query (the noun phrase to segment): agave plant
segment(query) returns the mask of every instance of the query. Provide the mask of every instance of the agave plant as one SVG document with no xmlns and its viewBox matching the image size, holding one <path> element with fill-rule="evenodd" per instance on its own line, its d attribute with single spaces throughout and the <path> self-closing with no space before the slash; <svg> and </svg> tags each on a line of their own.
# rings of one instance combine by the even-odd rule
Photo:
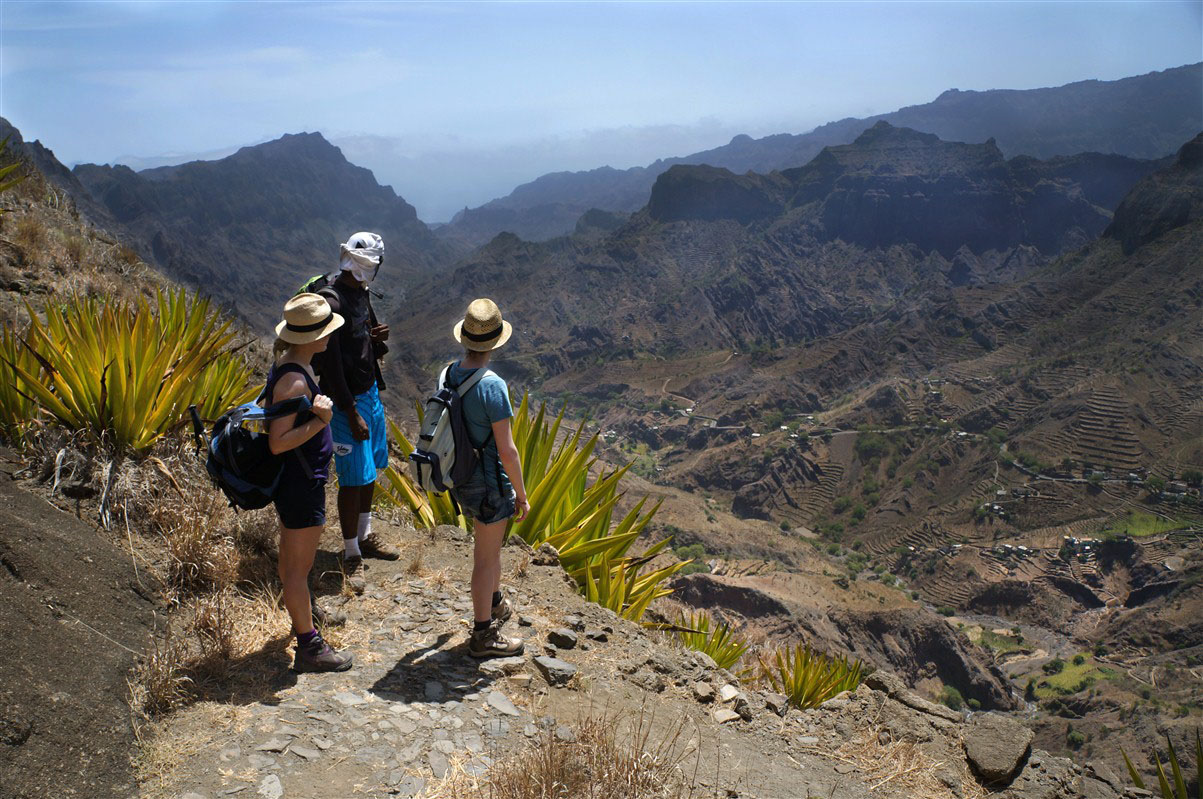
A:
<svg viewBox="0 0 1203 799">
<path fill-rule="evenodd" d="M 1155 751 L 1154 758 L 1157 773 L 1159 793 L 1162 799 L 1190 799 L 1183 775 L 1182 764 L 1167 734 L 1167 742 L 1169 755 L 1168 762 L 1171 771 L 1172 785 L 1158 756 Z M 1196 728 L 1196 747 L 1195 745 L 1197 799 L 1203 799 L 1203 741 L 1200 736 L 1200 732 Z M 1127 754 L 1121 749 L 1122 754 L 1130 776 L 1138 789 L 1147 790 L 1145 783 L 1134 767 Z"/>
<path fill-rule="evenodd" d="M 25 348 L 16 332 L 7 325 L 0 329 L 0 432 L 10 439 L 19 439 L 27 425 L 36 418 L 39 410 L 36 404 L 21 387 L 23 382 L 12 364 L 18 364 L 30 374 L 39 374 L 40 366 L 30 351 Z"/>
<path fill-rule="evenodd" d="M 560 561 L 585 596 L 624 617 L 639 621 L 652 601 L 671 592 L 663 583 L 685 564 L 678 562 L 644 574 L 643 568 L 670 543 L 668 538 L 658 542 L 635 557 L 628 552 L 659 508 L 659 503 L 645 512 L 647 497 L 637 503 L 616 524 L 612 515 L 622 496 L 617 489 L 629 466 L 590 478 L 598 463 L 593 456 L 598 437 L 594 435 L 582 444 L 583 423 L 571 434 L 560 436 L 564 410 L 550 420 L 544 404 L 533 414 L 528 396 L 522 397 L 511 423 L 523 470 L 523 477 L 532 509 L 525 520 L 511 523 L 506 535 L 517 535 L 535 548 L 547 542 L 559 551 Z M 448 496 L 422 492 L 402 473 L 390 466 L 379 484 L 386 500 L 411 509 L 421 524 L 457 524 L 468 529 L 467 519 L 457 513 Z M 390 426 L 398 447 L 406 457 L 413 448 L 395 423 Z"/>
<path fill-rule="evenodd" d="M 761 652 L 758 657 L 758 669 L 751 679 L 769 683 L 777 691 L 785 695 L 793 706 L 802 709 L 817 707 L 827 700 L 846 690 L 854 690 L 861 681 L 862 663 L 846 656 L 832 657 L 811 648 L 809 644 L 796 644 L 792 647 L 784 647 L 777 649 L 770 658 Z"/>
<path fill-rule="evenodd" d="M 710 656 L 720 668 L 730 669 L 737 663 L 747 650 L 749 646 L 748 642 L 735 636 L 732 632 L 729 625 L 724 623 L 715 624 L 709 614 L 703 612 L 682 615 L 673 629 L 684 646 Z"/>
<path fill-rule="evenodd" d="M 88 431 L 120 453 L 142 454 L 183 419 L 189 405 L 196 404 L 210 420 L 228 407 L 253 398 L 255 390 L 249 383 L 250 369 L 235 352 L 230 322 L 219 317 L 207 299 L 189 299 L 183 291 L 158 291 L 154 307 L 143 298 L 134 303 L 109 302 L 76 296 L 61 305 L 47 306 L 44 321 L 27 305 L 31 323 L 22 343 L 41 371 L 20 358 L 5 358 L 5 363 L 19 379 L 19 389 L 67 428 Z"/>
</svg>

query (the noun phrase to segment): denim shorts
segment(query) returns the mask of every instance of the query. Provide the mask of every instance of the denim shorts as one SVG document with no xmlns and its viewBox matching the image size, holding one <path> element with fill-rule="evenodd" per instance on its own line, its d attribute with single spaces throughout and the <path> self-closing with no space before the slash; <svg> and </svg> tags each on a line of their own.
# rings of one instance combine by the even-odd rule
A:
<svg viewBox="0 0 1203 799">
<path fill-rule="evenodd" d="M 486 478 L 484 471 L 479 466 L 472 478 L 467 482 L 452 489 L 452 493 L 459 504 L 464 515 L 470 517 L 483 524 L 489 524 L 505 520 L 511 517 L 515 511 L 515 493 L 507 479 Z"/>
</svg>

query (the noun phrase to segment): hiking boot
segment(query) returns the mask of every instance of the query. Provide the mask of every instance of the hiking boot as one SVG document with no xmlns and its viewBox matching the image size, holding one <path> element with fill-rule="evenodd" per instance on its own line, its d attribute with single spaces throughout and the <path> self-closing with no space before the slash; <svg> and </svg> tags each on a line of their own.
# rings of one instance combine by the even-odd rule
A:
<svg viewBox="0 0 1203 799">
<path fill-rule="evenodd" d="M 359 542 L 361 551 L 364 558 L 373 558 L 383 560 L 394 561 L 400 559 L 400 552 L 397 548 L 390 545 L 379 540 L 378 536 L 373 535 Z"/>
<path fill-rule="evenodd" d="M 315 599 L 311 597 L 311 608 L 314 627 L 323 628 L 330 626 L 341 626 L 345 624 L 347 620 L 346 614 L 340 610 L 334 609 L 328 610 L 320 606 Z"/>
<path fill-rule="evenodd" d="M 298 641 L 292 669 L 297 673 L 340 672 L 348 670 L 352 667 L 353 659 L 351 655 L 338 652 L 330 647 L 319 634 L 306 646 L 301 646 Z"/>
<path fill-rule="evenodd" d="M 503 598 L 500 603 L 492 607 L 492 619 L 500 625 L 510 619 L 512 615 L 512 605 L 508 598 Z"/>
<path fill-rule="evenodd" d="M 521 654 L 524 649 L 524 643 L 520 639 L 503 637 L 500 633 L 500 623 L 495 621 L 482 631 L 472 631 L 468 645 L 469 654 L 476 658 L 507 657 Z"/>
<path fill-rule="evenodd" d="M 366 587 L 366 582 L 362 572 L 364 567 L 362 557 L 348 557 L 344 555 L 341 562 L 344 581 L 344 586 L 357 595 L 363 593 Z"/>
</svg>

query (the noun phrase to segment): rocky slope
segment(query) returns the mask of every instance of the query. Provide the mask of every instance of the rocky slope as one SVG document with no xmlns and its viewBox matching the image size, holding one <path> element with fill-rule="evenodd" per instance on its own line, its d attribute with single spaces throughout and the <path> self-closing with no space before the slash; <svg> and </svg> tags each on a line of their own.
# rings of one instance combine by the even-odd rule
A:
<svg viewBox="0 0 1203 799">
<path fill-rule="evenodd" d="M 1112 81 L 1083 81 L 1059 87 L 1032 90 L 946 91 L 933 102 L 867 118 L 839 120 L 801 135 L 781 134 L 756 139 L 739 135 L 723 147 L 621 171 L 606 167 L 584 172 L 550 174 L 515 189 L 509 196 L 463 211 L 439 235 L 478 245 L 504 230 L 529 240 L 541 240 L 570 232 L 578 217 L 591 208 L 632 212 L 644 206 L 657 176 L 678 164 L 705 164 L 739 173 L 784 170 L 806 164 L 825 147 L 849 143 L 878 121 L 923 131 L 951 141 L 978 142 L 993 138 L 1007 156 L 1026 155 L 1042 159 L 1092 152 L 1148 159 L 1164 158 L 1203 127 L 1203 118 L 1197 101 L 1203 63 Z"/>
<path fill-rule="evenodd" d="M 317 133 L 302 133 L 243 149 L 226 158 L 135 172 L 124 166 L 79 165 L 72 174 L 107 214 L 114 229 L 173 280 L 208 292 L 259 328 L 274 320 L 283 301 L 307 278 L 322 271 L 337 269 L 338 244 L 358 229 L 378 231 L 386 240 L 386 261 L 379 280 L 400 294 L 406 282 L 454 256 L 454 248 L 435 239 L 410 206 L 388 187 L 378 185 L 370 171 L 348 163 L 340 151 Z"/>
</svg>

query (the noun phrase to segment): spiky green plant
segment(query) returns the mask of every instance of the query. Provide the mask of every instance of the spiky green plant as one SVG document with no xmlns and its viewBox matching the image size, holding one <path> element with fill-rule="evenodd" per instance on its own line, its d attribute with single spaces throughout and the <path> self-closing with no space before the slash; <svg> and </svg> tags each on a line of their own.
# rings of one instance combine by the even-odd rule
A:
<svg viewBox="0 0 1203 799">
<path fill-rule="evenodd" d="M 36 361 L 40 371 L 19 359 L 6 358 L 5 363 L 18 376 L 18 389 L 68 429 L 87 431 L 120 454 L 142 455 L 167 432 L 183 422 L 189 405 L 195 404 L 209 420 L 231 406 L 252 398 L 256 390 L 250 383 L 251 370 L 237 354 L 230 322 L 213 310 L 208 299 L 189 298 L 183 290 L 158 292 L 152 304 L 141 298 L 131 304 L 76 296 L 61 304 L 47 306 L 44 320 L 27 304 L 31 321 L 22 343 Z"/>
<path fill-rule="evenodd" d="M 1157 772 L 1159 793 L 1162 799 L 1190 799 L 1183 775 L 1182 764 L 1167 734 L 1168 762 L 1171 771 L 1172 785 L 1156 752 L 1153 757 Z M 1200 731 L 1196 728 L 1195 765 L 1196 771 L 1197 799 L 1203 799 L 1203 740 L 1201 740 Z M 1127 754 L 1120 749 L 1131 779 L 1137 788 L 1147 790 L 1145 783 L 1134 767 Z"/>
<path fill-rule="evenodd" d="M 38 406 L 20 386 L 20 377 L 12 364 L 17 364 L 30 374 L 39 374 L 41 368 L 33 355 L 22 343 L 20 337 L 14 329 L 7 325 L 0 329 L 0 433 L 10 440 L 20 440 L 27 425 L 36 418 L 39 411 Z"/>
<path fill-rule="evenodd" d="M 812 649 L 809 644 L 796 644 L 792 647 L 784 646 L 776 650 L 771 657 L 762 652 L 758 657 L 758 668 L 750 678 L 755 681 L 766 682 L 777 691 L 785 695 L 793 706 L 800 709 L 814 708 L 843 691 L 855 689 L 861 681 L 862 664 L 855 659 L 844 656 L 833 657 Z"/>
<path fill-rule="evenodd" d="M 737 663 L 747 650 L 749 646 L 748 642 L 733 634 L 728 624 L 722 623 L 715 624 L 710 615 L 704 612 L 699 612 L 681 616 L 673 630 L 684 646 L 710 656 L 720 668 L 730 669 Z"/>
<path fill-rule="evenodd" d="M 622 496 L 617 490 L 628 466 L 590 478 L 598 462 L 593 456 L 598 438 L 596 434 L 582 443 L 583 423 L 570 435 L 559 437 L 564 411 L 550 420 L 544 404 L 533 414 L 528 396 L 522 397 L 511 423 L 532 511 L 522 522 L 511 522 L 506 535 L 517 535 L 536 549 L 546 542 L 557 549 L 562 565 L 577 583 L 582 594 L 626 618 L 639 621 L 652 601 L 671 592 L 663 584 L 685 564 L 676 563 L 645 573 L 642 569 L 671 542 L 662 539 L 635 557 L 628 552 L 659 508 L 659 502 L 644 513 L 647 497 L 637 502 L 616 524 L 612 514 Z M 412 510 L 421 524 L 458 524 L 468 529 L 467 519 L 456 515 L 449 497 L 420 491 L 407 476 L 391 466 L 378 484 L 387 500 Z M 390 428 L 403 455 L 408 456 L 413 447 L 394 423 Z M 417 410 L 421 424 L 422 409 Z"/>
</svg>

